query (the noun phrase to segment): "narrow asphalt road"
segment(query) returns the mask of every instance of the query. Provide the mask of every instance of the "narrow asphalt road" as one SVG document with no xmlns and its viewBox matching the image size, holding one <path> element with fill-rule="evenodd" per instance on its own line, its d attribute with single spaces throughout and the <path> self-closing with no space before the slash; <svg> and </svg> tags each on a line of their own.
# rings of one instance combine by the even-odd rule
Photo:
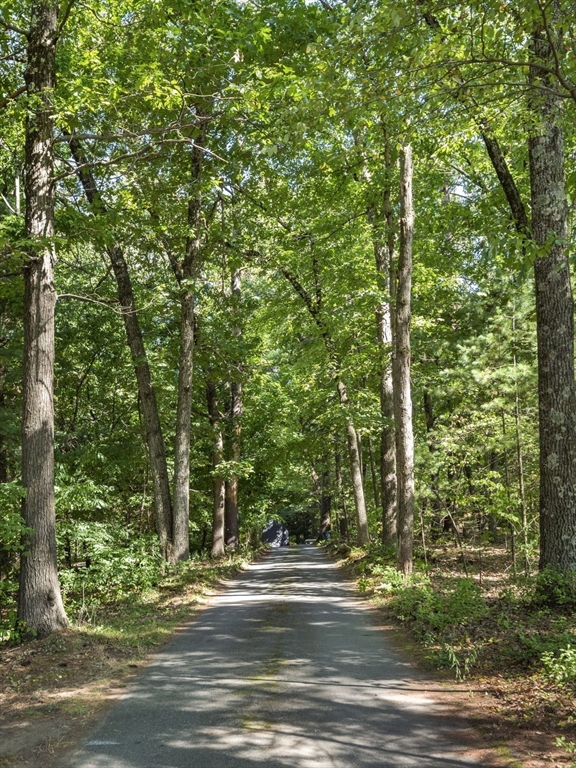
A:
<svg viewBox="0 0 576 768">
<path fill-rule="evenodd" d="M 102 725 L 70 763 L 72 768 L 240 768 L 251 765 L 266 768 L 453 768 L 480 764 L 461 742 L 456 723 L 447 718 L 422 685 L 412 667 L 390 649 L 370 610 L 355 598 L 353 589 L 321 549 L 302 546 L 276 550 L 244 572 L 159 653 L 110 712 Z"/>
</svg>

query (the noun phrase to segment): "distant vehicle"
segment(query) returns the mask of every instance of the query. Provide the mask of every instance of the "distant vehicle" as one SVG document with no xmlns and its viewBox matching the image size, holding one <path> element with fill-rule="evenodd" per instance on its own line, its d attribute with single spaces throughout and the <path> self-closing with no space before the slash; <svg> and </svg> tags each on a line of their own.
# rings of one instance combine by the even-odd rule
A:
<svg viewBox="0 0 576 768">
<path fill-rule="evenodd" d="M 280 521 L 269 520 L 262 532 L 261 538 L 263 543 L 275 548 L 285 546 L 289 546 L 289 531 Z"/>
</svg>

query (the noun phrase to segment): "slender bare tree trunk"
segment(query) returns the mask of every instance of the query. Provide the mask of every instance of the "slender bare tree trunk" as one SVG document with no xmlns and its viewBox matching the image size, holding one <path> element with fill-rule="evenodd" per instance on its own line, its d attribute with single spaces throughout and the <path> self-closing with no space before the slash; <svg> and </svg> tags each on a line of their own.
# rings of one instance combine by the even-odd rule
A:
<svg viewBox="0 0 576 768">
<path fill-rule="evenodd" d="M 393 317 L 392 308 L 394 300 L 393 291 L 395 287 L 394 273 L 395 261 L 395 244 L 391 190 L 392 165 L 389 138 L 385 134 L 385 161 L 387 176 L 383 197 L 383 213 L 386 224 L 386 242 L 375 245 L 375 255 L 381 293 L 383 298 L 376 314 L 377 320 L 377 336 L 385 363 L 382 369 L 380 381 L 380 407 L 382 422 L 380 453 L 380 495 L 382 507 L 382 542 L 384 546 L 395 546 L 397 542 L 397 494 L 393 383 L 391 362 L 393 342 Z"/>
<path fill-rule="evenodd" d="M 542 67 L 554 70 L 555 66 L 554 44 L 559 52 L 562 41 L 554 32 L 554 19 L 548 30 L 539 27 L 533 32 L 532 53 L 534 64 L 530 71 L 530 107 L 533 117 L 532 134 L 529 140 L 532 222 L 533 235 L 538 251 L 534 264 L 537 324 L 540 462 L 540 569 L 550 566 L 567 571 L 576 571 L 576 397 L 574 375 L 574 307 L 566 248 L 568 233 L 568 209 L 565 185 L 564 160 L 564 138 L 562 124 L 562 106 L 555 77 L 543 71 Z M 558 3 L 551 3 L 551 17 Z"/>
<path fill-rule="evenodd" d="M 232 473 L 228 481 L 226 481 L 225 494 L 226 499 L 225 504 L 226 531 L 225 536 L 226 545 L 234 550 L 238 550 L 239 544 L 238 492 L 238 477 L 236 473 Z M 242 413 L 242 382 L 231 382 L 231 411 L 232 427 L 230 459 L 235 462 L 241 461 L 241 425 L 240 421 Z"/>
<path fill-rule="evenodd" d="M 4 483 L 8 482 L 8 460 L 4 433 L 0 430 L 0 483 Z M 4 409 L 5 404 L 4 383 L 4 378 L 5 370 L 3 366 L 0 366 L 0 414 Z"/>
<path fill-rule="evenodd" d="M 517 364 L 516 351 L 513 355 L 514 381 L 515 395 L 514 415 L 515 423 L 516 448 L 518 467 L 518 484 L 522 530 L 524 573 L 527 578 L 530 574 L 530 563 L 528 555 L 528 524 L 527 505 L 524 480 L 523 457 L 523 450 L 521 436 L 521 423 L 520 402 L 518 385 Z M 513 337 L 515 341 L 516 321 L 515 313 L 512 319 L 512 325 Z"/>
<path fill-rule="evenodd" d="M 325 540 L 331 530 L 331 517 L 332 495 L 330 491 L 329 474 L 328 470 L 326 470 L 322 473 L 321 480 L 320 515 L 320 536 L 321 540 Z"/>
<path fill-rule="evenodd" d="M 122 247 L 112 246 L 107 249 L 111 261 L 117 284 L 118 295 L 123 314 L 125 329 L 136 376 L 141 403 L 151 469 L 157 532 L 164 558 L 169 561 L 173 561 L 172 550 L 172 516 L 170 486 L 165 449 L 156 396 L 135 303 L 130 276 Z"/>
<path fill-rule="evenodd" d="M 401 199 L 400 244 L 396 301 L 396 316 L 395 347 L 393 364 L 395 411 L 398 496 L 398 539 L 397 568 L 406 574 L 412 572 L 413 554 L 414 504 L 414 441 L 412 423 L 412 407 L 410 373 L 410 332 L 411 310 L 412 253 L 414 218 L 412 199 L 412 149 L 408 145 L 401 153 Z"/>
<path fill-rule="evenodd" d="M 515 401 L 515 420 L 516 442 L 518 469 L 518 476 L 519 494 L 521 517 L 522 531 L 524 572 L 527 578 L 530 574 L 530 563 L 528 555 L 528 525 L 527 506 L 524 481 L 523 458 L 520 425 L 520 408 L 518 391 L 516 382 Z M 516 368 L 516 356 L 514 356 L 514 365 Z"/>
<path fill-rule="evenodd" d="M 218 407 L 216 387 L 213 381 L 207 379 L 206 386 L 207 402 L 210 421 L 213 431 L 213 467 L 214 471 L 213 492 L 213 520 L 211 553 L 212 557 L 222 557 L 225 553 L 225 482 L 223 477 L 218 474 L 218 468 L 224 457 L 224 445 L 220 413 Z"/>
<path fill-rule="evenodd" d="M 371 436 L 369 434 L 367 437 L 368 452 L 370 465 L 370 471 L 373 489 L 375 508 L 378 509 L 380 505 L 379 483 L 378 479 Z"/>
<path fill-rule="evenodd" d="M 53 386 L 54 360 L 54 319 L 56 300 L 54 285 L 54 248 L 51 241 L 54 236 L 54 161 L 53 150 L 55 63 L 58 6 L 51 2 L 32 2 L 31 24 L 28 36 L 26 84 L 30 100 L 26 126 L 25 170 L 26 206 L 25 229 L 28 246 L 27 260 L 24 270 L 25 291 L 24 300 L 24 355 L 22 445 L 22 483 L 27 493 L 22 508 L 24 522 L 32 531 L 26 538 L 25 549 L 21 559 L 18 617 L 41 638 L 66 626 L 68 622 L 62 602 L 57 565 L 54 483 L 54 409 Z"/>
<path fill-rule="evenodd" d="M 361 465 L 357 434 L 353 423 L 349 413 L 347 413 L 346 434 L 352 481 L 356 516 L 357 532 L 357 541 L 359 545 L 363 545 L 369 542 L 369 534 Z M 337 387 L 340 403 L 348 412 L 349 408 L 349 402 L 345 385 L 342 381 L 338 381 Z"/>
<path fill-rule="evenodd" d="M 113 245 L 106 248 L 116 280 L 118 297 L 122 312 L 127 339 L 135 372 L 145 428 L 153 485 L 156 528 L 163 557 L 167 560 L 172 561 L 172 514 L 170 485 L 165 450 L 155 391 L 153 384 L 134 298 L 131 280 L 123 249 L 118 245 Z M 106 209 L 92 172 L 86 166 L 86 158 L 78 140 L 70 137 L 69 145 L 78 168 L 77 172 L 89 204 L 96 212 L 105 213 Z"/>
<path fill-rule="evenodd" d="M 339 503 L 342 515 L 340 522 L 340 527 L 339 531 L 341 536 L 346 540 L 348 540 L 349 534 L 349 528 L 347 508 L 344 493 L 340 454 L 339 447 L 337 446 L 334 453 L 335 463 L 335 469 L 337 486 Z"/>
<path fill-rule="evenodd" d="M 175 561 L 189 560 L 190 454 L 193 362 L 194 357 L 195 293 L 195 283 L 198 273 L 201 248 L 202 202 L 200 187 L 202 176 L 203 152 L 194 145 L 192 156 L 192 177 L 193 191 L 188 202 L 188 224 L 190 232 L 187 238 L 185 255 L 182 265 L 172 264 L 181 289 L 180 306 L 181 310 L 178 391 L 175 436 L 173 492 L 173 557 Z"/>
<path fill-rule="evenodd" d="M 238 476 L 233 472 L 226 484 L 225 493 L 225 539 L 226 545 L 237 551 L 239 545 L 238 498 Z M 231 429 L 231 446 L 230 457 L 232 461 L 237 462 L 241 459 L 241 420 L 243 407 L 242 394 L 242 383 L 239 379 L 231 382 L 231 403 L 230 407 Z M 241 269 L 234 269 L 232 273 L 232 296 L 234 303 L 234 311 L 238 315 L 241 296 Z M 236 340 L 241 338 L 241 327 L 237 324 L 232 331 Z M 240 377 L 241 371 L 241 365 L 237 360 L 234 367 Z"/>
</svg>

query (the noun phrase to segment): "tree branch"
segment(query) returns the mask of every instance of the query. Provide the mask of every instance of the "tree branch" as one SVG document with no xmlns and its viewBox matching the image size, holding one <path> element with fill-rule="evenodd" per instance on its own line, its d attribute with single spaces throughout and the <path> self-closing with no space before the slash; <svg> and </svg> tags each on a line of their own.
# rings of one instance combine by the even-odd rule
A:
<svg viewBox="0 0 576 768">
<path fill-rule="evenodd" d="M 8 96 L 3 99 L 5 100 L 0 101 L 0 110 L 5 108 L 10 102 L 16 99 L 21 95 L 26 92 L 28 86 L 24 85 L 17 89 L 13 93 Z"/>
<path fill-rule="evenodd" d="M 23 29 L 17 26 L 10 23 L 6 22 L 4 18 L 0 16 L 0 26 L 7 30 L 7 31 L 11 31 L 22 35 L 28 39 L 29 31 Z"/>
<path fill-rule="evenodd" d="M 72 8 L 76 1 L 77 0 L 68 0 L 65 8 L 63 12 L 60 20 L 58 26 L 57 34 L 60 35 L 70 15 Z"/>
</svg>

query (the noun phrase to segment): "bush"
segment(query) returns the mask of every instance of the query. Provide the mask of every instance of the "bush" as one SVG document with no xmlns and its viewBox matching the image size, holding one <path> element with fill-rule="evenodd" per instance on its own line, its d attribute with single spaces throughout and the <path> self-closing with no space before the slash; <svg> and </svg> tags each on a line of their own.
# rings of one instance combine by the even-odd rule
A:
<svg viewBox="0 0 576 768">
<path fill-rule="evenodd" d="M 429 633 L 436 634 L 449 627 L 457 625 L 461 626 L 481 618 L 487 614 L 488 608 L 480 587 L 471 579 L 460 579 L 452 590 L 443 594 L 432 589 L 431 585 L 408 586 L 399 590 L 397 595 L 391 600 L 391 606 L 395 616 L 400 620 L 413 622 L 415 631 L 419 634 L 424 635 Z"/>
<path fill-rule="evenodd" d="M 97 603 L 108 602 L 154 587 L 161 577 L 163 565 L 156 539 L 152 534 L 146 535 L 117 524 L 91 522 L 70 523 L 58 529 L 61 549 L 64 543 L 82 551 L 84 560 L 60 571 L 60 578 L 65 599 L 70 603 Z"/>
<path fill-rule="evenodd" d="M 20 511 L 21 500 L 25 495 L 25 490 L 16 483 L 0 483 L 0 642 L 19 642 L 22 630 L 16 617 L 16 596 L 18 587 L 17 576 L 17 569 L 22 548 L 23 535 L 30 530 L 24 526 Z"/>
<path fill-rule="evenodd" d="M 576 681 L 576 650 L 569 643 L 566 648 L 562 649 L 556 654 L 552 652 L 547 652 L 542 655 L 541 659 L 545 673 L 549 678 L 560 684 Z"/>
<path fill-rule="evenodd" d="M 376 565 L 372 570 L 373 575 L 378 578 L 378 582 L 375 586 L 375 590 L 380 591 L 393 591 L 401 589 L 407 585 L 406 576 L 396 568 L 392 566 Z"/>
<path fill-rule="evenodd" d="M 558 569 L 550 567 L 545 567 L 538 575 L 536 579 L 536 587 L 533 601 L 536 605 L 557 608 L 576 609 L 576 573 L 562 571 Z"/>
</svg>

